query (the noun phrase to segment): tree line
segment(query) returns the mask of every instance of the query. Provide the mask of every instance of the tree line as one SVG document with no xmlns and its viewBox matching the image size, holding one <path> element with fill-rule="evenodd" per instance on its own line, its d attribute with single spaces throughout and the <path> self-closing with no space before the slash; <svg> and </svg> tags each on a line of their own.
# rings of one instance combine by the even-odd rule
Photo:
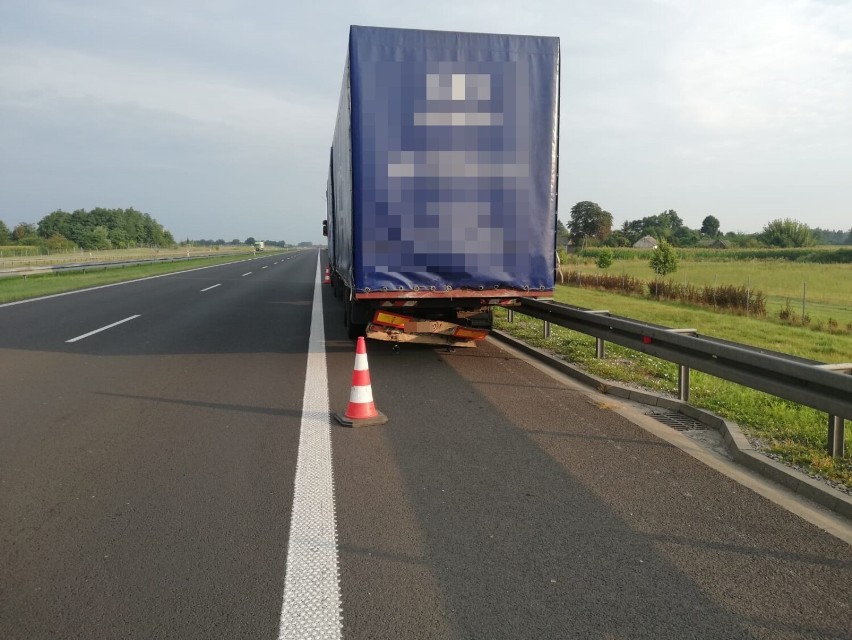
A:
<svg viewBox="0 0 852 640">
<path fill-rule="evenodd" d="M 709 215 L 704 218 L 700 229 L 692 229 L 686 226 L 675 210 L 671 209 L 639 219 L 625 221 L 619 229 L 613 229 L 613 215 L 594 202 L 582 201 L 572 206 L 568 224 L 559 223 L 560 244 L 571 243 L 577 246 L 601 245 L 612 247 L 629 247 L 646 235 L 678 247 L 694 247 L 721 241 L 727 245 L 747 248 L 766 247 L 805 247 L 823 244 L 852 245 L 852 231 L 813 229 L 797 220 L 787 219 L 777 219 L 766 224 L 761 232 L 756 234 L 747 234 L 736 232 L 722 233 L 720 222 L 715 216 Z"/>
<path fill-rule="evenodd" d="M 70 213 L 62 210 L 57 210 L 45 216 L 36 224 L 21 222 L 11 230 L 0 220 L 0 245 L 12 244 L 45 247 L 53 251 L 71 250 L 78 248 L 89 250 L 119 249 L 145 246 L 170 247 L 177 245 L 172 234 L 147 213 L 140 212 L 132 208 L 124 209 L 95 208 L 90 211 L 79 209 Z"/>
<path fill-rule="evenodd" d="M 255 238 L 250 236 L 246 240 L 242 241 L 238 239 L 233 239 L 229 241 L 222 239 L 205 239 L 193 240 L 187 239 L 183 244 L 195 246 L 209 247 L 214 246 L 225 246 L 229 245 L 234 246 L 245 245 L 252 246 L 256 242 Z M 283 248 L 292 246 L 283 240 L 265 240 L 265 245 Z"/>
</svg>

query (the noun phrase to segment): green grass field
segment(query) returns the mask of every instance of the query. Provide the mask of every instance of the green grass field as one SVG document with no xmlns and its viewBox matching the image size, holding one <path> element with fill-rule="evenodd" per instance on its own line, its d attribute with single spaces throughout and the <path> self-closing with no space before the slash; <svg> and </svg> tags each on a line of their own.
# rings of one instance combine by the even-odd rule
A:
<svg viewBox="0 0 852 640">
<path fill-rule="evenodd" d="M 706 285 L 722 285 L 749 286 L 753 290 L 762 291 L 767 298 L 767 316 L 776 318 L 788 302 L 792 311 L 801 317 L 803 297 L 805 304 L 805 314 L 811 317 L 811 325 L 819 323 L 827 324 L 831 318 L 842 327 L 852 324 L 852 264 L 820 264 L 770 260 L 750 261 L 726 261 L 721 258 L 717 261 L 680 259 L 677 271 L 668 277 L 673 281 L 701 286 Z M 624 274 L 650 281 L 655 277 L 646 260 L 615 260 L 607 272 L 616 275 Z M 574 269 L 584 273 L 601 273 L 593 261 L 577 261 L 562 266 L 567 270 Z"/>
<path fill-rule="evenodd" d="M 852 489 L 852 427 L 847 428 L 846 443 L 847 456 L 840 461 L 826 455 L 827 415 L 699 372 L 692 372 L 690 403 L 737 422 L 757 445 L 788 463 Z M 701 334 L 830 363 L 852 362 L 852 335 L 838 335 L 816 332 L 804 327 L 792 327 L 757 318 L 749 318 L 671 303 L 570 286 L 557 286 L 555 300 L 590 309 L 608 309 L 612 314 L 675 328 L 694 328 Z M 548 349 L 604 378 L 642 387 L 673 396 L 677 396 L 677 366 L 650 356 L 611 344 L 607 344 L 607 357 L 603 360 L 595 359 L 595 338 L 554 326 L 549 340 L 542 338 L 542 322 L 516 314 L 514 323 L 507 323 L 505 310 L 498 310 L 495 325 L 537 346 Z"/>
<path fill-rule="evenodd" d="M 247 259 L 253 255 L 244 251 L 240 253 L 231 252 L 221 256 L 207 257 L 171 262 L 106 268 L 102 267 L 93 267 L 85 272 L 75 271 L 64 273 L 45 273 L 24 277 L 19 275 L 0 277 L 0 303 L 10 302 L 108 284 L 230 262 Z M 134 259 L 125 255 L 124 259 Z"/>
</svg>

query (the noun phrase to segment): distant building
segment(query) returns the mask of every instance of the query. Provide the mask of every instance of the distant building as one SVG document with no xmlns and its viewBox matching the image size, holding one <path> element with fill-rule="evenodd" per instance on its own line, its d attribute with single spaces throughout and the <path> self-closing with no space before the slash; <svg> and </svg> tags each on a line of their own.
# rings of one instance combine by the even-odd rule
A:
<svg viewBox="0 0 852 640">
<path fill-rule="evenodd" d="M 699 241 L 697 246 L 701 248 L 727 249 L 728 245 L 723 239 L 719 238 L 709 238 Z"/>
<path fill-rule="evenodd" d="M 653 237 L 648 235 L 641 238 L 633 244 L 633 248 L 656 249 L 658 245 L 657 239 Z"/>
</svg>

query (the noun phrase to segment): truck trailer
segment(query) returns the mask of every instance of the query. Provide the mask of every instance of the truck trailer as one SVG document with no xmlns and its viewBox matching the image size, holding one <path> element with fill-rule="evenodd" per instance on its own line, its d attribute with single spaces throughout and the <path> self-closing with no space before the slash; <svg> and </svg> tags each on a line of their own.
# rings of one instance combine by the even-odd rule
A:
<svg viewBox="0 0 852 640">
<path fill-rule="evenodd" d="M 323 231 L 327 237 L 330 279 L 336 296 L 343 300 L 343 319 L 351 339 L 361 335 L 376 339 L 471 346 L 491 329 L 492 307 L 517 305 L 522 298 L 552 297 L 554 287 L 558 165 L 560 44 L 554 37 L 448 32 L 352 26 L 331 150 L 327 188 L 327 215 Z"/>
</svg>

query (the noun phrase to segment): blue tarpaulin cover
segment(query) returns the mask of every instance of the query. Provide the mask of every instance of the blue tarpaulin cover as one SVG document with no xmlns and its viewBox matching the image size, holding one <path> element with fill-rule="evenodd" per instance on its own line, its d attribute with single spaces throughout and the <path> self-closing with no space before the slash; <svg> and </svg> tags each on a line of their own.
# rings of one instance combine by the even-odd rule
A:
<svg viewBox="0 0 852 640">
<path fill-rule="evenodd" d="M 546 37 L 425 31 L 352 26 L 331 157 L 329 185 L 329 248 L 333 264 L 356 292 L 500 288 L 547 290 L 553 289 L 556 215 L 559 88 L 559 39 Z"/>
</svg>

